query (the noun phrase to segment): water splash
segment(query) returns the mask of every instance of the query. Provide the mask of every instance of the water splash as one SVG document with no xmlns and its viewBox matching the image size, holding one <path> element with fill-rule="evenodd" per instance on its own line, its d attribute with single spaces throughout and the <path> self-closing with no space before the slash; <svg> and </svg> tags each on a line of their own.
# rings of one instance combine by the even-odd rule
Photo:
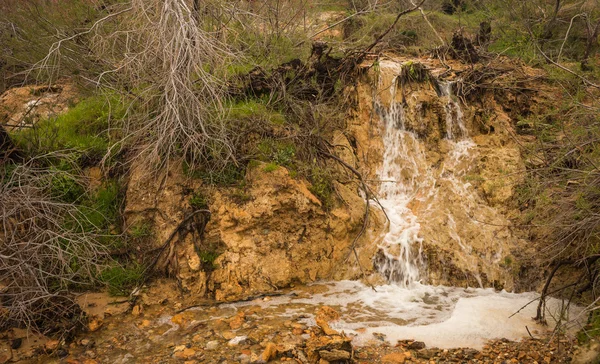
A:
<svg viewBox="0 0 600 364">
<path fill-rule="evenodd" d="M 380 201 L 389 218 L 389 229 L 381 241 L 378 252 L 374 259 L 374 264 L 377 269 L 389 282 L 408 287 L 424 281 L 421 271 L 425 265 L 422 255 L 422 239 L 419 234 L 421 227 L 417 217 L 411 209 L 412 204 L 429 200 L 430 204 L 436 201 L 436 185 L 441 181 L 447 181 L 457 196 L 470 196 L 470 184 L 460 180 L 472 162 L 475 144 L 470 138 L 460 103 L 454 94 L 455 82 L 438 81 L 439 96 L 444 102 L 446 129 L 445 142 L 448 146 L 448 151 L 440 169 L 440 173 L 435 176 L 427 160 L 424 148 L 425 144 L 415 133 L 407 129 L 406 114 L 403 97 L 397 101 L 398 76 L 394 76 L 389 91 L 390 103 L 386 106 L 379 100 L 375 100 L 375 110 L 382 121 L 384 151 L 382 164 L 377 174 L 382 182 L 379 189 Z M 462 248 L 466 257 L 471 253 L 472 248 L 462 241 L 457 231 L 457 227 L 450 211 L 445 211 L 448 218 L 447 225 L 450 235 Z M 400 74 L 399 70 L 392 68 L 396 75 Z M 476 272 L 476 280 L 482 284 Z"/>
<path fill-rule="evenodd" d="M 405 126 L 405 115 L 402 103 L 396 100 L 397 85 L 398 77 L 395 77 L 390 88 L 390 105 L 386 108 L 376 99 L 376 110 L 383 122 L 384 132 L 383 136 L 384 152 L 382 165 L 378 172 L 379 177 L 382 182 L 379 190 L 380 202 L 389 217 L 389 228 L 380 245 L 380 250 L 375 258 L 374 263 L 379 272 L 389 281 L 405 287 L 420 281 L 420 268 L 423 264 L 422 253 L 422 240 L 419 236 L 420 225 L 408 205 L 418 197 L 420 191 L 427 183 L 430 178 L 428 170 L 423 167 L 427 165 L 425 154 L 415 134 L 407 130 Z"/>
</svg>

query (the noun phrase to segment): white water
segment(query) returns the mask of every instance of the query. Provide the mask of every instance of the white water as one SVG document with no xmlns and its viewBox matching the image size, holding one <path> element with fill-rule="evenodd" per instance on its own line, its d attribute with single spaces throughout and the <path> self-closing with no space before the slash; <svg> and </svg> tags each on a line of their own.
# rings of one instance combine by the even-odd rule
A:
<svg viewBox="0 0 600 364">
<path fill-rule="evenodd" d="M 374 263 L 378 270 L 388 281 L 407 287 L 422 281 L 420 271 L 424 264 L 422 257 L 422 238 L 419 237 L 420 225 L 417 218 L 409 207 L 413 200 L 423 201 L 435 195 L 435 179 L 428 165 L 422 143 L 414 133 L 406 129 L 405 112 L 401 102 L 396 100 L 397 78 L 394 79 L 390 88 L 390 104 L 387 108 L 375 99 L 376 109 L 382 121 L 384 130 L 383 137 L 384 152 L 382 165 L 378 171 L 379 178 L 382 182 L 379 191 L 379 200 L 389 219 L 389 229 L 380 244 L 380 249 Z M 463 118 L 463 112 L 452 92 L 453 82 L 440 83 L 441 97 L 446 98 L 446 142 L 449 146 L 448 157 L 443 165 L 439 178 L 449 180 L 455 193 L 460 196 L 468 196 L 470 185 L 461 182 L 459 178 L 464 172 L 460 167 L 461 163 L 468 159 L 471 150 L 475 145 L 469 137 Z M 469 247 L 465 246 L 457 233 L 453 217 L 448 213 L 448 223 L 451 235 L 465 251 L 469 251 Z"/>
<path fill-rule="evenodd" d="M 452 91 L 453 83 L 440 83 L 441 98 L 445 98 L 446 128 L 445 142 L 448 150 L 437 174 L 430 169 L 424 149 L 426 144 L 418 139 L 417 135 L 406 128 L 405 111 L 401 102 L 396 100 L 397 85 L 395 78 L 390 88 L 390 103 L 387 107 L 375 99 L 375 108 L 382 122 L 384 154 L 378 177 L 382 182 L 379 191 L 379 200 L 389 218 L 389 228 L 379 245 L 379 251 L 373 263 L 389 284 L 376 287 L 376 292 L 356 282 L 343 282 L 334 284 L 330 291 L 321 297 L 312 297 L 311 302 L 339 306 L 348 313 L 334 327 L 355 335 L 354 343 L 360 345 L 373 340 L 373 333 L 383 333 L 392 344 L 401 339 L 415 339 L 440 348 L 467 347 L 479 348 L 488 340 L 498 338 L 517 340 L 528 335 L 527 328 L 542 330 L 534 321 L 536 303 L 523 307 L 536 298 L 536 293 L 513 294 L 480 288 L 472 289 L 449 287 L 435 287 L 422 284 L 425 280 L 421 273 L 424 268 L 419 220 L 410 207 L 413 202 L 428 203 L 427 209 L 444 209 L 447 219 L 445 228 L 461 249 L 465 266 L 470 267 L 481 288 L 482 283 L 477 271 L 477 265 L 472 256 L 472 247 L 461 239 L 456 222 L 448 206 L 444 206 L 438 198 L 437 184 L 445 180 L 466 210 L 469 201 L 477 201 L 476 193 L 463 178 L 475 156 L 475 144 L 469 137 L 462 110 Z M 553 299 L 547 306 L 549 318 L 559 310 L 562 302 Z"/>
<path fill-rule="evenodd" d="M 527 329 L 534 335 L 540 335 L 549 329 L 535 323 L 531 318 L 535 316 L 536 302 L 526 305 L 538 296 L 534 293 L 517 294 L 504 292 L 496 292 L 492 289 L 447 287 L 412 284 L 411 288 L 405 288 L 395 284 L 378 286 L 375 291 L 358 281 L 339 281 L 314 285 L 320 293 L 296 291 L 297 296 L 279 296 L 266 301 L 261 300 L 232 304 L 236 307 L 256 305 L 263 307 L 262 315 L 282 318 L 303 315 L 308 326 L 316 325 L 314 314 L 318 307 L 326 304 L 341 313 L 341 319 L 330 323 L 330 327 L 353 337 L 353 344 L 360 346 L 378 342 L 382 338 L 394 346 L 398 340 L 421 340 L 429 347 L 447 348 L 466 347 L 481 349 L 487 340 L 505 338 L 511 340 L 518 340 L 529 335 Z M 547 318 L 558 317 L 564 302 L 551 299 L 546 302 Z M 571 307 L 570 312 L 571 327 L 585 322 L 585 316 L 578 309 Z"/>
<path fill-rule="evenodd" d="M 413 199 L 418 198 L 419 189 L 427 186 L 431 178 L 423 167 L 427 165 L 421 145 L 414 134 L 405 129 L 404 111 L 402 105 L 396 101 L 396 78 L 390 87 L 391 99 L 391 105 L 387 109 L 377 102 L 377 109 L 384 124 L 384 133 L 383 137 L 384 149 L 383 163 L 378 173 L 382 182 L 379 192 L 379 201 L 385 210 L 389 220 L 389 228 L 380 245 L 380 250 L 376 259 L 375 264 L 381 274 L 390 282 L 394 282 L 406 287 L 420 280 L 419 270 L 423 263 L 421 247 L 422 240 L 419 236 L 420 225 L 408 205 Z"/>
</svg>

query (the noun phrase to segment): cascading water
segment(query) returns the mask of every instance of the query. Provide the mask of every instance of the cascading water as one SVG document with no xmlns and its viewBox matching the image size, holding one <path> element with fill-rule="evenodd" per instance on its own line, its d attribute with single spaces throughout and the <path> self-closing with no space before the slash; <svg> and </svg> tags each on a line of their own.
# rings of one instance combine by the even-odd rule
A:
<svg viewBox="0 0 600 364">
<path fill-rule="evenodd" d="M 389 220 L 389 228 L 382 241 L 374 262 L 376 268 L 388 281 L 406 287 L 421 281 L 420 269 L 425 265 L 422 256 L 422 247 L 423 239 L 419 236 L 420 226 L 417 217 L 409 207 L 413 200 L 423 200 L 434 195 L 435 180 L 427 162 L 423 144 L 415 133 L 406 129 L 405 110 L 402 101 L 397 101 L 398 80 L 400 76 L 395 76 L 390 87 L 390 103 L 387 108 L 378 100 L 374 101 L 375 109 L 383 123 L 383 161 L 378 173 L 381 184 L 379 191 L 380 197 L 379 201 L 385 210 Z M 463 112 L 453 93 L 454 82 L 438 82 L 439 96 L 447 100 L 444 107 L 446 116 L 446 141 L 449 146 L 448 157 L 443 166 L 439 178 L 450 181 L 457 195 L 468 195 L 468 187 L 457 178 L 461 173 L 457 166 L 469 156 L 469 150 L 475 145 L 468 135 L 468 131 L 464 123 Z M 469 248 L 462 243 L 460 237 L 455 233 L 456 225 L 452 216 L 448 212 L 448 223 L 451 237 L 467 252 Z M 477 280 L 481 286 L 480 278 L 475 274 Z"/>
<path fill-rule="evenodd" d="M 384 151 L 383 162 L 378 174 L 381 181 L 379 201 L 385 210 L 389 219 L 389 229 L 382 241 L 379 252 L 375 259 L 375 264 L 379 272 L 390 282 L 394 282 L 406 287 L 420 280 L 419 269 L 423 264 L 421 250 L 422 239 L 418 236 L 420 228 L 417 218 L 411 211 L 408 205 L 416 196 L 419 189 L 424 181 L 420 170 L 424 164 L 425 156 L 415 135 L 405 129 L 404 116 L 404 110 L 402 104 L 396 101 L 397 88 L 397 77 L 390 88 L 391 100 L 390 108 L 386 108 L 376 100 L 376 109 L 383 121 L 385 130 L 383 135 Z"/>
<path fill-rule="evenodd" d="M 326 304 L 339 311 L 343 317 L 329 326 L 351 336 L 355 345 L 367 344 L 382 336 L 393 345 L 400 339 L 421 340 L 429 346 L 444 348 L 464 347 L 481 348 L 488 339 L 503 338 L 517 340 L 528 335 L 527 330 L 545 330 L 531 319 L 535 314 L 535 305 L 527 305 L 538 296 L 534 293 L 517 294 L 481 288 L 483 283 L 479 273 L 483 252 L 482 245 L 473 238 L 487 235 L 487 242 L 495 244 L 503 232 L 493 225 L 478 225 L 468 218 L 470 214 L 484 214 L 486 218 L 494 219 L 500 214 L 485 203 L 465 178 L 480 151 L 469 135 L 460 104 L 453 95 L 454 83 L 438 82 L 436 99 L 418 100 L 420 91 L 411 93 L 407 100 L 397 76 L 389 77 L 390 72 L 399 75 L 401 70 L 397 62 L 381 62 L 381 71 L 388 77 L 385 85 L 380 79 L 377 91 L 390 87 L 373 100 L 374 113 L 378 114 L 383 145 L 382 162 L 377 171 L 379 200 L 389 218 L 388 230 L 377 242 L 379 250 L 373 264 L 388 283 L 373 288 L 357 281 L 326 282 L 309 288 L 310 294 L 298 289 L 293 296 L 277 297 L 267 301 L 240 303 L 239 305 L 261 305 L 265 310 L 274 309 L 277 315 L 303 315 L 309 325 L 315 325 L 314 314 L 316 307 Z M 436 286 L 424 284 L 427 278 L 423 256 L 424 245 L 436 237 L 443 247 L 452 246 L 455 261 L 462 263 L 461 267 L 476 279 L 479 288 Z M 440 129 L 434 142 L 440 148 L 430 151 L 426 134 L 415 129 L 429 120 L 420 119 L 424 109 L 417 106 L 420 102 L 440 105 L 445 118 L 437 119 Z M 560 300 L 550 299 L 545 306 L 551 317 L 564 317 L 555 313 L 562 307 Z M 501 252 L 500 243 L 489 247 L 498 256 Z M 467 228 L 477 231 L 478 235 L 464 235 Z M 581 313 L 571 307 L 572 318 Z M 507 220 L 494 220 L 501 224 Z M 491 262 L 498 265 L 493 256 Z"/>
</svg>

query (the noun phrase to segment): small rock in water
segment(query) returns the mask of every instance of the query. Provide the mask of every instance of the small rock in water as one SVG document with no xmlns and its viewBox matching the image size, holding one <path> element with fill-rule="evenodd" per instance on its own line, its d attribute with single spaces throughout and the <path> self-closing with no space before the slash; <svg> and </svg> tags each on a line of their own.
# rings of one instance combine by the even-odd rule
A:
<svg viewBox="0 0 600 364">
<path fill-rule="evenodd" d="M 261 359 L 265 362 L 269 362 L 270 360 L 275 358 L 277 354 L 277 347 L 274 343 L 270 342 L 266 345 L 266 347 L 261 356 Z"/>
<path fill-rule="evenodd" d="M 185 348 L 184 350 L 176 352 L 174 355 L 174 358 L 179 359 L 187 359 L 191 358 L 195 356 L 196 352 L 194 349 L 189 348 Z"/>
<path fill-rule="evenodd" d="M 230 346 L 235 346 L 239 345 L 239 344 L 247 339 L 247 336 L 236 336 L 229 341 L 227 345 Z"/>
<path fill-rule="evenodd" d="M 407 357 L 404 353 L 392 353 L 386 355 L 382 357 L 382 363 L 392 364 L 403 363 L 406 361 Z"/>
<path fill-rule="evenodd" d="M 45 348 L 47 352 L 52 352 L 56 350 L 59 346 L 59 344 L 60 344 L 58 340 L 50 340 L 45 344 Z"/>
<path fill-rule="evenodd" d="M 236 337 L 237 335 L 232 331 L 226 331 L 222 332 L 222 337 L 227 340 L 230 340 Z"/>
<path fill-rule="evenodd" d="M 90 332 L 94 332 L 98 330 L 103 325 L 103 321 L 97 317 L 95 318 L 89 322 L 88 327 L 88 328 Z"/>
<path fill-rule="evenodd" d="M 206 345 L 205 349 L 208 350 L 216 350 L 219 346 L 219 342 L 215 340 L 211 341 L 209 341 Z"/>
<path fill-rule="evenodd" d="M 425 343 L 420 341 L 414 341 L 408 345 L 408 349 L 414 350 L 418 350 L 423 349 L 426 347 Z"/>
<path fill-rule="evenodd" d="M 319 356 L 323 359 L 329 362 L 337 361 L 342 360 L 349 360 L 351 356 L 349 352 L 342 350 L 335 349 L 331 350 L 323 350 L 319 351 Z"/>
</svg>

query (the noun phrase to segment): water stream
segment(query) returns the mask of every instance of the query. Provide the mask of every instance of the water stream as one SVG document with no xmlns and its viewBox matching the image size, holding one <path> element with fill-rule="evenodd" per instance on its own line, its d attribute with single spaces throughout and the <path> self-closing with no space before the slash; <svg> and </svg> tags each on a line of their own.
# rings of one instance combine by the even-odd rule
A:
<svg viewBox="0 0 600 364">
<path fill-rule="evenodd" d="M 460 103 L 453 95 L 454 82 L 439 82 L 439 99 L 445 104 L 446 128 L 443 143 L 447 144 L 447 152 L 437 170 L 431 167 L 426 155 L 426 143 L 407 127 L 407 110 L 404 105 L 404 95 L 397 97 L 399 83 L 397 75 L 389 88 L 389 104 L 385 105 L 381 100 L 374 100 L 374 108 L 382 123 L 383 149 L 383 162 L 377 172 L 380 181 L 379 200 L 389 218 L 389 227 L 379 244 L 379 251 L 374 259 L 374 266 L 389 283 L 372 289 L 357 282 L 343 282 L 331 283 L 328 292 L 301 301 L 307 304 L 325 304 L 335 306 L 344 313 L 343 318 L 333 326 L 355 336 L 354 343 L 360 345 L 372 341 L 375 333 L 382 334 L 392 343 L 401 339 L 415 339 L 440 348 L 463 347 L 480 348 L 486 340 L 497 338 L 519 339 L 528 335 L 526 329 L 544 331 L 532 319 L 535 314 L 535 304 L 526 305 L 536 297 L 535 293 L 516 294 L 484 288 L 472 256 L 472 248 L 459 234 L 461 226 L 457 224 L 451 210 L 438 196 L 440 183 L 448 184 L 456 202 L 465 210 L 474 204 L 480 204 L 480 199 L 469 183 L 463 178 L 476 155 L 474 143 L 465 124 Z M 425 205 L 427 210 L 437 209 L 446 215 L 445 229 L 462 250 L 459 254 L 465 261 L 465 266 L 474 265 L 472 270 L 479 287 L 465 288 L 426 285 L 426 280 L 420 219 L 410 206 L 416 202 Z M 558 317 L 563 306 L 560 300 L 552 300 L 547 306 L 549 317 Z"/>
</svg>

